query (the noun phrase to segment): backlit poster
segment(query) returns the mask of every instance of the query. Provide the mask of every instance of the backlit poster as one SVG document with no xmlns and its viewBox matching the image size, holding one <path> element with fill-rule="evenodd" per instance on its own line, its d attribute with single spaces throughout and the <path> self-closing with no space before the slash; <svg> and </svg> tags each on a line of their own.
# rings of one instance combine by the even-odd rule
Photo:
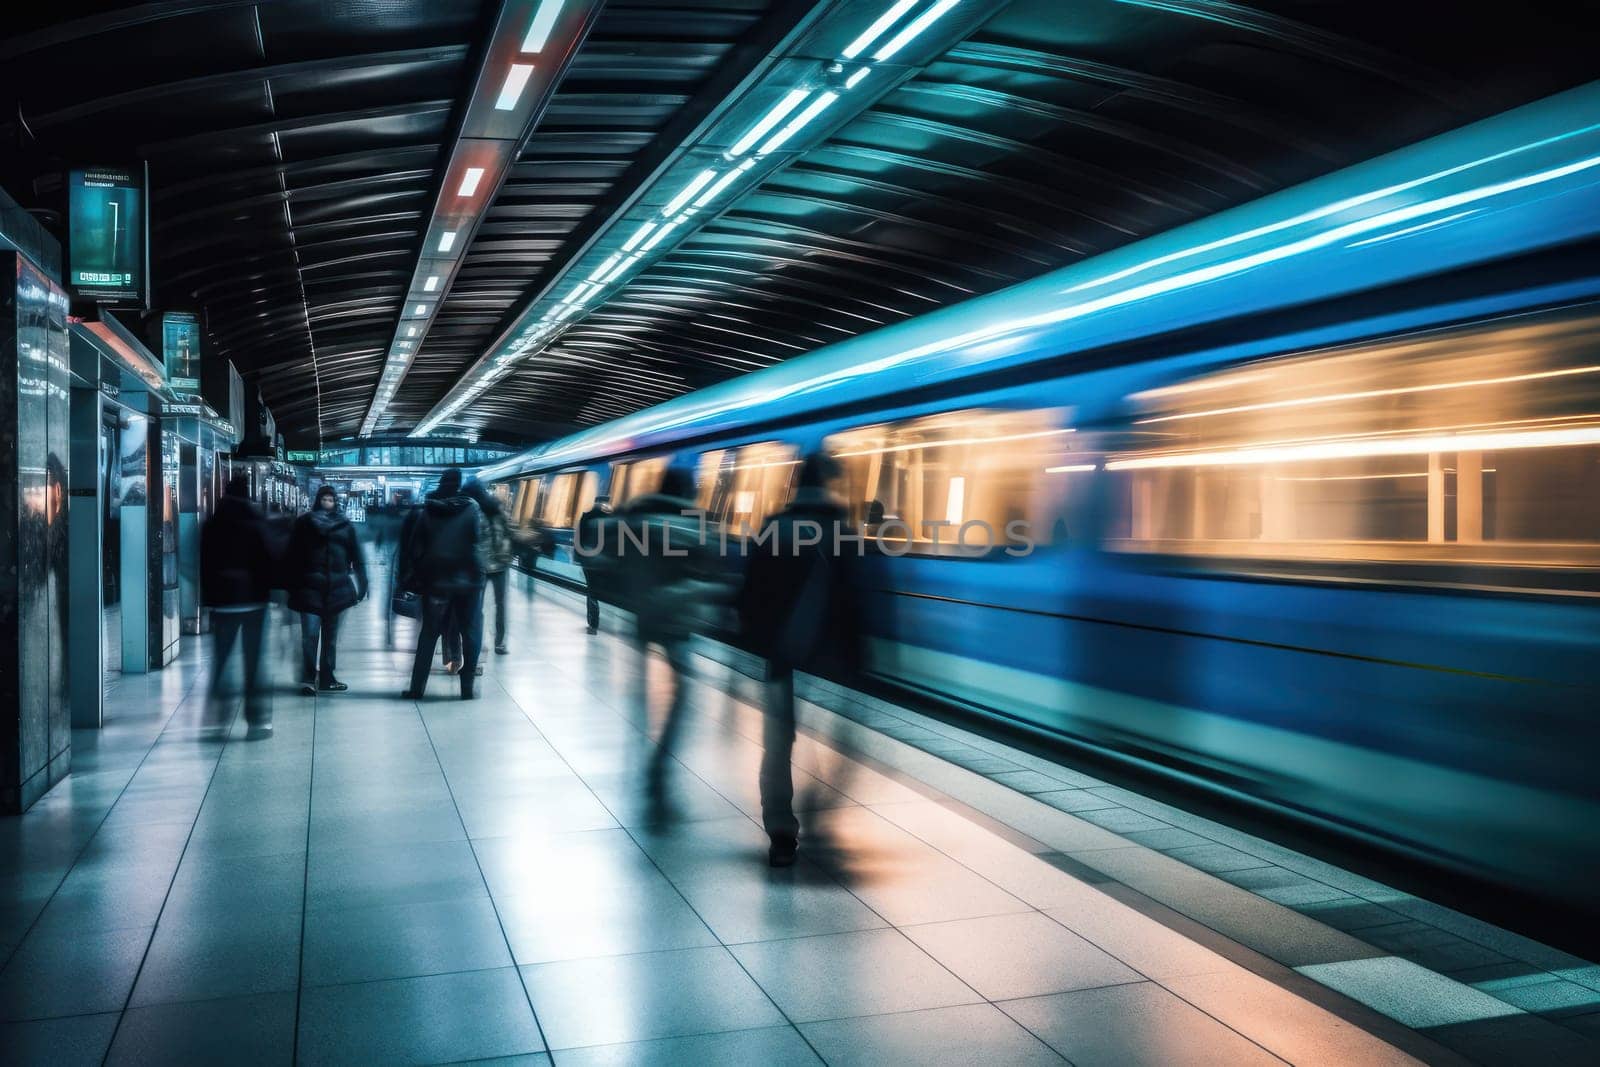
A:
<svg viewBox="0 0 1600 1067">
<path fill-rule="evenodd" d="M 176 392 L 196 393 L 200 390 L 201 330 L 198 316 L 191 312 L 164 312 L 162 316 L 162 342 L 165 371 L 168 383 Z"/>
<path fill-rule="evenodd" d="M 144 303 L 147 268 L 147 223 L 143 168 L 88 167 L 71 171 L 68 178 L 69 216 L 68 287 L 75 297 L 94 300 Z"/>
</svg>

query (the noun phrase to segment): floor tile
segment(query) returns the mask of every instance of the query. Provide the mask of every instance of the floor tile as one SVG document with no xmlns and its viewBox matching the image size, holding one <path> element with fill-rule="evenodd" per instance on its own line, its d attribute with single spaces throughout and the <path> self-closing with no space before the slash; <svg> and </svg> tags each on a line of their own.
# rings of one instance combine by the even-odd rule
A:
<svg viewBox="0 0 1600 1067">
<path fill-rule="evenodd" d="M 301 996 L 299 1059 L 306 1064 L 428 1064 L 542 1052 L 544 1047 L 517 972 L 511 968 L 308 989 Z"/>
<path fill-rule="evenodd" d="M 776 1026 L 785 1019 L 725 948 L 715 947 L 549 963 L 522 968 L 528 988 L 551 1047 L 556 1050 L 591 1045 L 605 1045 L 714 1032 Z"/>
<path fill-rule="evenodd" d="M 67 933 L 35 931 L 22 942 L 0 973 L 0 1019 L 15 1020 L 118 1011 L 123 1008 L 152 932 L 149 928 Z"/>
<path fill-rule="evenodd" d="M 962 1067 L 981 1063 L 1004 1064 L 1008 1067 L 1047 1067 L 1063 1063 L 1061 1057 L 997 1008 L 987 1003 L 802 1024 L 801 1031 L 832 1067 L 876 1067 L 881 1064 L 916 1064 L 928 1067 Z"/>
<path fill-rule="evenodd" d="M 228 1065 L 274 1065 L 291 1063 L 294 1048 L 295 1000 L 293 992 L 131 1008 L 123 1018 L 107 1060 L 107 1065 L 172 1065 L 178 1067 L 207 1064 Z"/>
<path fill-rule="evenodd" d="M 718 938 L 727 944 L 816 935 L 884 927 L 888 923 L 847 890 L 812 865 L 804 862 L 780 872 L 750 863 L 745 872 L 730 876 L 686 877 L 676 882 L 679 890 Z"/>
<path fill-rule="evenodd" d="M 397 904 L 459 899 L 488 895 L 470 844 L 457 842 L 376 846 L 312 852 L 309 864 L 307 906 L 313 908 L 366 908 Z"/>
<path fill-rule="evenodd" d="M 713 945 L 719 942 L 675 888 L 658 874 L 654 879 L 601 888 L 566 879 L 528 887 L 528 893 L 499 896 L 494 900 L 518 965 Z"/>
<path fill-rule="evenodd" d="M 1045 915 L 1035 912 L 905 927 L 903 933 L 979 993 L 993 1001 L 1139 981 L 1143 977 Z"/>
<path fill-rule="evenodd" d="M 0 1024 L 0 1049 L 4 1050 L 4 1062 L 15 1067 L 70 1067 L 103 1063 L 120 1016 L 117 1012 L 95 1015 L 84 1015 Z"/>
<path fill-rule="evenodd" d="M 298 984 L 302 924 L 299 909 L 256 912 L 242 908 L 224 917 L 205 919 L 176 916 L 158 925 L 130 1002 L 135 1006 L 165 1002 L 210 999 L 295 990 Z"/>
<path fill-rule="evenodd" d="M 997 1006 L 1078 1067 L 1188 1067 L 1211 1067 L 1215 1065 L 1278 1065 L 1282 1062 L 1259 1046 L 1154 983 L 1144 982 L 1001 1003 Z"/>
<path fill-rule="evenodd" d="M 896 930 L 875 930 L 732 946 L 731 952 L 795 1023 L 973 1003 L 983 998 Z"/>
<path fill-rule="evenodd" d="M 1300 967 L 1299 972 L 1413 1028 L 1441 1026 L 1520 1013 L 1519 1009 L 1488 994 L 1396 957 L 1381 957 Z"/>
<path fill-rule="evenodd" d="M 361 908 L 326 908 L 310 910 L 305 917 L 303 981 L 310 986 L 360 982 L 509 967 L 512 962 L 493 903 L 486 897 Z"/>
<path fill-rule="evenodd" d="M 561 1067 L 745 1067 L 758 1064 L 762 1067 L 811 1067 L 822 1063 L 801 1036 L 792 1027 L 784 1026 L 672 1038 L 624 1044 L 594 1046 L 563 1050 L 559 1055 Z"/>
</svg>

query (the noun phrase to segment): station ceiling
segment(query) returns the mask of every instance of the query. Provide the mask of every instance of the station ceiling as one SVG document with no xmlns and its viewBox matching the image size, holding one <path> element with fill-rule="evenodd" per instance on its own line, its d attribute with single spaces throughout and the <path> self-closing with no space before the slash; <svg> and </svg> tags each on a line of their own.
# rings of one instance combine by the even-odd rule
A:
<svg viewBox="0 0 1600 1067">
<path fill-rule="evenodd" d="M 546 348 L 532 351 L 440 427 L 518 443 L 545 440 L 853 335 L 994 289 L 1600 76 L 1600 16 L 1592 5 L 1531 1 L 1510 8 L 1445 1 L 963 0 L 950 8 L 960 34 L 848 120 L 706 214 L 677 245 L 592 305 Z M 148 160 L 152 187 L 152 268 L 157 306 L 203 308 L 212 352 L 233 360 L 261 389 L 294 447 L 356 435 L 372 408 L 458 135 L 503 6 L 478 0 L 168 0 L 130 5 L 63 2 L 9 10 L 0 44 L 0 180 L 24 206 L 44 200 L 50 176 L 69 164 Z M 380 432 L 406 432 L 437 412 L 454 386 L 505 338 L 529 303 L 549 291 L 720 109 L 820 17 L 873 19 L 895 0 L 609 0 L 596 14 L 479 224 L 381 421 Z"/>
</svg>

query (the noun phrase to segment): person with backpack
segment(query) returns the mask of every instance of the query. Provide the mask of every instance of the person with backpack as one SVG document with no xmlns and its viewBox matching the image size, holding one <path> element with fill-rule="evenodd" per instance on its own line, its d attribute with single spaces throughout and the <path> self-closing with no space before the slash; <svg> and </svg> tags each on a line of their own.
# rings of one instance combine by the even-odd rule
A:
<svg viewBox="0 0 1600 1067">
<path fill-rule="evenodd" d="M 291 537 L 288 557 L 289 607 L 300 613 L 302 636 L 301 693 L 313 697 L 318 691 L 341 692 L 349 688 L 334 676 L 339 615 L 368 595 L 368 579 L 355 530 L 341 509 L 335 489 L 325 484 L 317 490 L 312 509 L 297 519 Z"/>
<path fill-rule="evenodd" d="M 476 499 L 462 488 L 462 471 L 452 466 L 441 476 L 439 488 L 425 500 L 409 527 L 402 549 L 404 564 L 403 587 L 422 595 L 421 624 L 409 688 L 402 693 L 402 699 L 422 699 L 435 646 L 449 624 L 461 629 L 463 661 L 459 674 L 461 699 L 472 699 L 482 639 L 482 600 L 487 571 L 486 551 L 487 537 L 484 514 Z"/>
<path fill-rule="evenodd" d="M 249 740 L 269 737 L 272 729 L 270 705 L 260 671 L 274 567 L 265 536 L 263 515 L 249 499 L 248 478 L 235 474 L 201 532 L 201 592 L 204 605 L 210 608 L 213 652 L 211 699 L 221 701 L 223 684 L 234 645 L 241 644 L 245 720 Z"/>
<path fill-rule="evenodd" d="M 848 683 L 861 665 L 858 595 L 860 541 L 849 523 L 847 509 L 827 489 L 841 472 L 837 460 L 817 452 L 802 462 L 795 497 L 789 506 L 769 519 L 752 552 L 737 607 L 746 648 L 768 661 L 765 688 L 764 751 L 759 773 L 763 825 L 770 838 L 769 864 L 784 868 L 796 862 L 800 826 L 793 810 L 792 753 L 795 737 L 794 671 L 800 671 Z"/>
</svg>

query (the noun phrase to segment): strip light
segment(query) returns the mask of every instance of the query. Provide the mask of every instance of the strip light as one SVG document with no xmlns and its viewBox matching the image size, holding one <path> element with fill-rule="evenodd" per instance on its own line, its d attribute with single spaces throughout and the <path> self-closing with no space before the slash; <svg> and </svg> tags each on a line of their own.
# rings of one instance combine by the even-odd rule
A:
<svg viewBox="0 0 1600 1067">
<path fill-rule="evenodd" d="M 898 52 L 957 4 L 960 0 L 940 0 L 911 22 L 871 56 L 876 61 L 883 62 Z"/>
<path fill-rule="evenodd" d="M 457 237 L 457 231 L 450 230 L 442 232 L 437 248 L 440 253 L 447 253 L 452 249 Z"/>
<path fill-rule="evenodd" d="M 829 91 L 821 94 L 814 100 L 793 120 L 758 149 L 760 155 L 769 154 L 785 143 L 838 99 L 839 94 Z"/>
<path fill-rule="evenodd" d="M 915 5 L 916 0 L 898 0 L 842 51 L 841 58 L 852 59 L 859 55 L 876 40 L 908 10 Z"/>
<path fill-rule="evenodd" d="M 498 111 L 509 111 L 514 109 L 527 85 L 534 67 L 530 64 L 511 64 L 501 90 L 494 106 Z"/>
<path fill-rule="evenodd" d="M 727 172 L 699 197 L 694 203 L 696 209 L 706 206 L 724 191 L 737 179 L 755 165 L 755 159 L 746 159 L 735 168 Z"/>
<path fill-rule="evenodd" d="M 664 214 L 669 216 L 674 215 L 693 197 L 706 185 L 716 177 L 716 170 L 707 169 L 702 171 L 681 190 L 663 209 Z"/>
<path fill-rule="evenodd" d="M 485 173 L 485 167 L 468 167 L 459 186 L 457 195 L 461 197 L 469 197 L 474 196 Z"/>
<path fill-rule="evenodd" d="M 424 292 L 432 292 L 437 290 L 441 279 L 439 275 L 430 275 L 425 281 L 423 288 Z"/>
<path fill-rule="evenodd" d="M 729 149 L 729 156 L 740 156 L 765 135 L 810 95 L 811 89 L 802 88 L 792 90 Z"/>
<path fill-rule="evenodd" d="M 520 49 L 524 54 L 539 54 L 547 43 L 557 18 L 562 8 L 564 0 L 544 0 L 536 11 Z"/>
</svg>

